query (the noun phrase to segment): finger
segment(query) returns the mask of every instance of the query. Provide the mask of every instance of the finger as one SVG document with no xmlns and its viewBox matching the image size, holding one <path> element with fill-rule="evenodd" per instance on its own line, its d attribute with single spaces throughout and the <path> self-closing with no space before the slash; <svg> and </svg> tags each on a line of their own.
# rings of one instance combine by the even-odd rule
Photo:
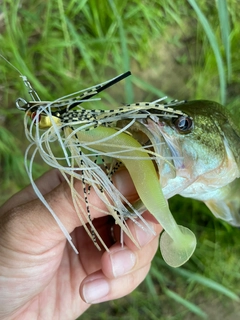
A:
<svg viewBox="0 0 240 320">
<path fill-rule="evenodd" d="M 35 181 L 36 184 L 40 192 L 44 195 L 51 191 L 55 188 L 62 182 L 64 181 L 64 179 L 59 170 L 55 169 L 53 169 L 43 175 Z M 33 189 L 31 185 L 30 185 L 25 188 L 11 197 L 1 208 L 1 213 L 3 213 L 12 209 L 12 208 L 20 205 L 35 199 L 37 199 L 37 196 Z"/>
<path fill-rule="evenodd" d="M 121 168 L 112 176 L 113 183 L 117 188 L 128 200 L 128 201 L 132 203 L 133 202 L 139 198 L 134 185 L 131 178 L 130 177 L 129 173 L 125 168 Z"/>
<path fill-rule="evenodd" d="M 159 241 L 159 235 L 162 231 L 162 227 L 158 223 L 147 211 L 143 216 L 147 226 L 148 224 L 148 229 L 144 229 L 138 224 L 136 222 L 130 221 L 128 223 L 129 228 L 134 237 L 137 241 L 140 247 L 138 247 L 133 243 L 131 239 L 124 235 L 124 246 L 117 244 L 110 248 L 109 252 L 104 252 L 102 259 L 102 270 L 106 277 L 110 278 L 115 278 L 123 275 L 127 273 L 143 267 L 144 265 L 149 263 L 153 258 L 155 254 L 158 247 Z M 137 222 L 141 221 L 139 218 Z"/>
<path fill-rule="evenodd" d="M 130 250 L 129 248 L 125 246 L 123 247 L 119 245 L 112 248 L 109 253 L 105 252 L 102 257 L 102 270 L 106 277 L 110 279 L 117 278 L 140 269 L 145 266 L 148 265 L 153 258 L 155 254 L 158 247 L 158 239 L 157 237 L 153 240 L 146 246 L 140 250 L 134 251 Z"/>
<path fill-rule="evenodd" d="M 130 220 L 130 218 L 127 222 L 128 227 L 132 236 L 130 239 L 127 235 L 124 235 L 124 241 L 125 245 L 129 247 L 129 249 L 134 250 L 138 249 L 144 246 L 149 242 L 152 240 L 155 235 L 159 235 L 162 230 L 162 227 L 152 214 L 150 214 L 147 210 L 145 213 L 141 215 L 141 217 Z M 121 231 L 119 227 L 115 225 L 113 229 L 113 236 L 116 243 L 117 241 L 121 242 Z M 136 240 L 135 243 L 132 241 L 132 237 Z M 138 246 L 135 245 L 138 244 Z"/>
<path fill-rule="evenodd" d="M 58 241 L 65 240 L 65 237 L 54 219 L 42 202 L 37 199 L 13 208 L 2 216 L 1 226 L 3 231 L 8 230 L 15 238 L 14 244 L 18 243 L 19 247 L 21 243 L 20 239 L 24 239 L 24 242 L 31 241 L 31 243 L 36 242 L 41 245 L 42 248 L 50 248 Z M 62 181 L 55 189 L 45 195 L 45 199 L 49 206 L 57 215 L 61 222 L 70 234 L 76 227 L 81 225 L 80 221 L 75 211 L 71 191 L 67 183 Z M 119 171 L 115 176 L 116 185 L 119 186 L 120 191 L 127 197 L 129 192 L 131 197 L 134 194 L 135 190 L 128 174 L 126 171 Z M 91 214 L 92 219 L 105 215 L 102 211 L 106 211 L 105 204 L 101 201 L 96 193 L 92 189 L 88 199 L 92 207 Z M 47 174 L 43 178 L 38 181 L 40 188 L 43 184 L 47 183 L 51 184 L 51 187 L 58 184 L 61 179 L 55 169 Z M 82 209 L 86 213 L 86 208 L 84 200 L 84 195 L 82 182 L 77 180 L 74 186 L 78 194 L 81 195 L 83 200 L 81 201 Z M 19 198 L 26 199 L 26 194 L 18 195 Z M 125 185 L 127 186 L 126 190 L 120 190 Z M 79 212 L 80 216 L 84 212 Z M 121 182 L 123 178 L 125 183 Z"/>
<path fill-rule="evenodd" d="M 132 226 L 131 230 L 134 234 L 136 239 L 140 244 L 142 248 L 138 249 L 129 238 L 123 247 L 120 243 L 117 243 L 109 249 L 109 252 L 104 252 L 101 260 L 102 262 L 102 270 L 106 277 L 110 279 L 116 278 L 141 268 L 148 264 L 153 258 L 157 250 L 159 242 L 159 235 L 162 229 L 159 224 L 151 224 L 151 228 L 154 230 L 154 234 L 152 233 L 148 233 L 140 228 L 136 225 Z M 148 221 L 149 225 L 151 223 Z"/>
<path fill-rule="evenodd" d="M 101 259 L 101 272 L 95 272 L 86 277 L 80 287 L 80 293 L 84 300 L 89 303 L 93 303 L 117 298 L 125 295 L 132 291 L 145 277 L 149 268 L 151 262 L 157 250 L 159 241 L 159 235 L 163 228 L 147 213 L 145 213 L 145 218 L 149 216 L 149 220 L 146 221 L 155 232 L 148 235 L 136 224 L 128 223 L 132 233 L 135 235 L 142 247 L 141 249 L 138 248 L 128 239 L 123 247 L 120 243 L 114 244 L 109 250 L 109 252 L 104 252 Z M 125 280 L 126 282 L 126 287 L 122 287 Z M 115 288 L 119 288 L 117 290 L 115 293 Z"/>
<path fill-rule="evenodd" d="M 50 192 L 63 182 L 65 181 L 62 175 L 59 170 L 54 169 L 47 172 L 35 181 L 35 183 L 41 194 L 44 195 Z M 115 185 L 119 190 L 123 190 L 127 197 L 130 202 L 137 199 L 137 195 L 136 190 L 130 178 L 129 173 L 125 169 L 121 169 L 113 176 L 113 180 Z M 10 210 L 14 207 L 25 203 L 38 198 L 36 194 L 31 185 L 30 185 L 25 188 L 11 197 L 1 208 L 1 213 L 3 213 Z"/>
<path fill-rule="evenodd" d="M 141 268 L 137 270 L 133 273 L 128 274 L 119 278 L 114 279 L 110 280 L 100 271 L 93 274 L 89 277 L 85 279 L 82 283 L 80 287 L 80 295 L 84 301 L 90 304 L 93 304 L 106 301 L 117 299 L 129 294 L 144 280 L 149 271 L 150 267 L 150 263 Z"/>
<path fill-rule="evenodd" d="M 79 230 L 83 228 L 82 227 L 75 229 L 74 235 L 75 237 L 74 243 L 79 250 L 79 259 L 81 260 L 81 264 L 85 272 L 85 276 L 95 272 L 102 268 L 101 262 L 101 258 L 105 250 L 98 250 L 94 242 L 93 241 L 84 230 Z M 94 220 L 93 223 L 94 227 L 97 229 L 98 233 L 108 249 L 115 243 L 111 231 L 112 227 L 115 223 L 113 218 L 110 216 L 105 216 L 107 217 L 102 217 Z M 98 244 L 101 243 L 97 240 Z"/>
</svg>

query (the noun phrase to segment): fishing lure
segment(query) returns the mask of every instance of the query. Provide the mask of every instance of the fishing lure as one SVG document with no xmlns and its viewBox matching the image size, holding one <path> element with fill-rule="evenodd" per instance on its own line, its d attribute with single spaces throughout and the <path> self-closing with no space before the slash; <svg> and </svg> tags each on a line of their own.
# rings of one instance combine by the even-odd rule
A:
<svg viewBox="0 0 240 320">
<path fill-rule="evenodd" d="M 33 101 L 27 101 L 21 98 L 16 99 L 16 105 L 18 109 L 25 112 L 24 124 L 26 136 L 30 142 L 25 155 L 25 165 L 33 188 L 42 203 L 47 207 L 76 253 L 77 251 L 70 236 L 62 223 L 41 194 L 33 180 L 32 171 L 35 156 L 37 152 L 48 165 L 59 170 L 67 182 L 71 191 L 73 203 L 79 219 L 96 246 L 100 249 L 99 241 L 104 248 L 109 250 L 91 221 L 91 211 L 93 207 L 87 199 L 92 188 L 105 204 L 107 209 L 104 214 L 113 216 L 116 222 L 124 233 L 131 238 L 134 243 L 138 245 L 125 222 L 130 219 L 140 227 L 147 232 L 153 232 L 142 216 L 142 212 L 147 209 L 161 224 L 165 230 L 160 238 L 160 247 L 164 260 L 170 265 L 174 267 L 180 266 L 190 258 L 196 247 L 196 237 L 188 228 L 177 225 L 169 209 L 168 204 L 163 194 L 160 182 L 162 164 L 172 162 L 172 157 L 164 157 L 162 150 L 164 143 L 161 138 L 147 127 L 152 123 L 156 123 L 160 118 L 165 120 L 187 118 L 187 114 L 175 108 L 185 102 L 173 101 L 167 104 L 161 102 L 165 98 L 152 102 L 142 102 L 123 106 L 119 108 L 109 110 L 93 109 L 86 109 L 82 105 L 89 101 L 96 101 L 97 94 L 130 75 L 130 71 L 106 82 L 78 92 L 73 95 L 63 97 L 54 101 L 42 101 L 25 76 L 21 75 Z M 121 163 L 128 170 L 140 198 L 136 203 L 130 203 L 117 189 L 110 179 Z M 84 195 L 83 199 L 74 187 L 74 179 L 81 180 Z M 171 164 L 171 175 L 175 169 Z M 143 137 L 139 139 L 140 132 Z"/>
</svg>

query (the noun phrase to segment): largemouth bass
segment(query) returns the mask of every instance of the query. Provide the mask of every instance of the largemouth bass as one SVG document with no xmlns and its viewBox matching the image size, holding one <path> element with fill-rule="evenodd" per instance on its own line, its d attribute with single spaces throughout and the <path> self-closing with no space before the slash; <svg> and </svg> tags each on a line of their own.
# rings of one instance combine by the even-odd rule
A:
<svg viewBox="0 0 240 320">
<path fill-rule="evenodd" d="M 206 204 L 215 216 L 222 219 L 235 226 L 240 226 L 240 198 L 239 194 L 240 188 L 240 149 L 240 133 L 226 108 L 216 102 L 201 100 L 178 103 L 172 107 L 180 110 L 187 115 L 169 119 L 155 116 L 141 123 L 151 132 L 152 136 L 159 139 L 160 142 L 164 142 L 158 152 L 164 157 L 168 159 L 172 157 L 171 161 L 160 161 L 158 168 L 163 194 L 167 199 L 177 194 L 202 201 Z"/>
</svg>

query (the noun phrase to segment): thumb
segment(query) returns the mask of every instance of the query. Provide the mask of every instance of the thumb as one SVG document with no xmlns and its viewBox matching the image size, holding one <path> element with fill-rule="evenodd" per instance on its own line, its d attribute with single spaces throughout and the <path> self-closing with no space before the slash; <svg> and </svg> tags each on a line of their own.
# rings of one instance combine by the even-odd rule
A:
<svg viewBox="0 0 240 320">
<path fill-rule="evenodd" d="M 38 199 L 31 186 L 29 186 L 11 198 L 0 210 L 0 223 L 1 235 L 10 246 L 16 248 L 23 248 L 34 253 L 51 248 L 59 242 L 65 242 L 66 238 L 51 214 L 44 204 Z M 73 203 L 71 191 L 68 185 L 57 170 L 51 170 L 36 181 L 36 185 L 43 195 L 49 206 L 53 211 L 66 229 L 69 234 L 77 227 L 83 225 L 76 213 Z M 113 179 L 116 187 L 130 200 L 136 198 L 136 192 L 127 170 L 121 170 L 115 174 Z M 91 209 L 91 219 L 97 218 L 103 216 L 106 209 L 105 205 L 92 188 L 88 199 Z M 76 181 L 74 186 L 78 194 L 84 199 L 83 187 L 81 181 Z M 85 212 L 79 212 L 79 215 L 83 216 L 87 214 L 84 200 L 81 200 L 82 207 Z"/>
</svg>

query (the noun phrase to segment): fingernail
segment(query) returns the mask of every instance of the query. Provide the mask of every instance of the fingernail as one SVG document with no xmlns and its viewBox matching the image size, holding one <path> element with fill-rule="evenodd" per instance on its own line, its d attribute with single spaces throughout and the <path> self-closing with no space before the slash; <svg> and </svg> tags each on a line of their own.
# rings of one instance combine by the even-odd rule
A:
<svg viewBox="0 0 240 320">
<path fill-rule="evenodd" d="M 148 222 L 148 226 L 147 230 L 145 225 L 144 228 L 144 229 L 139 226 L 135 224 L 135 228 L 136 236 L 138 242 L 141 248 L 147 244 L 155 237 L 154 224 L 153 224 L 150 222 Z"/>
<path fill-rule="evenodd" d="M 114 277 L 118 277 L 125 274 L 133 268 L 136 262 L 136 258 L 135 254 L 131 251 L 127 249 L 124 248 L 114 253 L 110 254 L 110 258 L 111 260 L 113 273 Z"/>
<path fill-rule="evenodd" d="M 85 284 L 84 284 L 82 293 L 83 291 L 84 300 L 89 304 L 99 300 L 102 298 L 103 298 L 109 293 L 110 289 L 108 282 L 104 279 L 95 279 L 97 280 L 90 281 Z"/>
</svg>

